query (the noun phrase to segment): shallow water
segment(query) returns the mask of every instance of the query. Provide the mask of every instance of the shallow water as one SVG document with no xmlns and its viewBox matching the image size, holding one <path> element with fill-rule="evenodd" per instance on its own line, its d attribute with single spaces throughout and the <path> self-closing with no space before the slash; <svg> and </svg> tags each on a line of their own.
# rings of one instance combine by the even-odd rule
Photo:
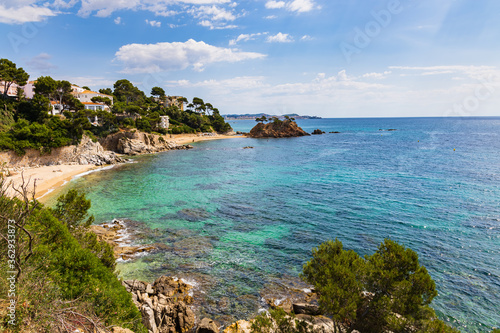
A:
<svg viewBox="0 0 500 333">
<path fill-rule="evenodd" d="M 492 326 L 500 326 L 500 126 L 500 118 L 459 119 L 451 118 L 388 119 L 326 119 L 297 121 L 308 133 L 317 128 L 342 133 L 289 139 L 234 139 L 195 143 L 195 150 L 169 152 L 136 158 L 138 163 L 124 165 L 76 179 L 68 186 L 85 190 L 92 201 L 92 211 L 98 223 L 126 217 L 156 230 L 145 241 L 164 243 L 169 250 L 117 265 L 122 277 L 151 280 L 163 274 L 183 277 L 198 284 L 198 292 L 204 295 L 203 308 L 206 314 L 224 321 L 247 318 L 262 306 L 262 290 L 278 290 L 284 281 L 295 281 L 312 248 L 329 239 L 337 238 L 362 255 L 372 253 L 384 238 L 389 237 L 415 250 L 436 282 L 439 294 L 432 303 L 440 317 L 465 332 L 489 332 Z M 230 121 L 235 130 L 248 131 L 255 121 Z"/>
</svg>

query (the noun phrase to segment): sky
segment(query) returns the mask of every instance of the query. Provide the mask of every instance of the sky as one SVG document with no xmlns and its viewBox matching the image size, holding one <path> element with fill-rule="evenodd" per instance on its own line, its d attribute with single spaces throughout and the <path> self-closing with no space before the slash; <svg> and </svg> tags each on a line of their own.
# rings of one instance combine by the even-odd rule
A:
<svg viewBox="0 0 500 333">
<path fill-rule="evenodd" d="M 199 97 L 212 104 L 224 114 L 260 113 L 314 115 L 324 117 L 341 117 L 500 116 L 500 0 L 490 0 L 179 0 L 0 0 L 0 58 L 7 58 L 28 71 L 31 80 L 47 75 L 95 90 L 112 86 L 118 79 L 128 79 L 148 95 L 154 86 L 163 87 L 168 95 L 181 95 L 188 98 Z"/>
</svg>

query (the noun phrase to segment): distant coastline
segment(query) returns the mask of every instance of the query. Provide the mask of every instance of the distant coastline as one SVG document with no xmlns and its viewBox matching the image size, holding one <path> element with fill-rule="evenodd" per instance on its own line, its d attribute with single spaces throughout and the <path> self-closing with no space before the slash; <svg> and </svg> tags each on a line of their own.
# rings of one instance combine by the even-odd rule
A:
<svg viewBox="0 0 500 333">
<path fill-rule="evenodd" d="M 285 119 L 285 116 L 292 117 L 296 119 L 322 119 L 321 117 L 315 116 L 304 115 L 302 116 L 297 114 L 275 115 L 268 114 L 264 113 L 260 113 L 256 114 L 230 114 L 222 115 L 225 120 L 254 120 L 263 116 L 267 117 L 265 118 L 270 118 L 275 117 L 282 120 Z"/>
</svg>

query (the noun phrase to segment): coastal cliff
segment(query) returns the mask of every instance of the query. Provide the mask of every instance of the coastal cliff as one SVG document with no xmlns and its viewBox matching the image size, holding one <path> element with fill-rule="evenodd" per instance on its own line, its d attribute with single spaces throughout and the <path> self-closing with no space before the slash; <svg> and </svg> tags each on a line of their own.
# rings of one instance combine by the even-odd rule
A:
<svg viewBox="0 0 500 333">
<path fill-rule="evenodd" d="M 310 135 L 297 125 L 294 121 L 288 120 L 283 121 L 279 120 L 276 120 L 266 124 L 262 123 L 258 123 L 250 132 L 247 136 L 254 138 L 280 138 L 293 137 L 308 136 Z"/>
<path fill-rule="evenodd" d="M 135 155 L 159 152 L 175 149 L 188 149 L 193 147 L 186 145 L 179 145 L 173 142 L 166 140 L 163 136 L 136 131 L 120 131 L 120 132 L 109 135 L 105 138 L 101 139 L 100 143 L 105 149 L 116 152 L 120 154 L 131 155 Z"/>
<path fill-rule="evenodd" d="M 99 166 L 107 164 L 123 163 L 125 161 L 113 151 L 107 151 L 97 142 L 93 142 L 88 136 L 84 136 L 78 145 L 74 145 L 56 148 L 53 148 L 49 154 L 42 154 L 39 150 L 33 149 L 27 149 L 25 154 L 21 156 L 13 151 L 8 151 L 0 152 L 0 162 L 5 163 L 11 167 L 28 167 L 43 166 L 60 165 L 64 164 L 69 165 L 95 165 Z"/>
</svg>

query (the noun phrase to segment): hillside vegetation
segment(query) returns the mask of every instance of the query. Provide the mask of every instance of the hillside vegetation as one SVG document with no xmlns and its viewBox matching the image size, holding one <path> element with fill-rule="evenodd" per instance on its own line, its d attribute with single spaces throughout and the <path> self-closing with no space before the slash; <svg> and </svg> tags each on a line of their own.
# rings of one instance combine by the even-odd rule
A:
<svg viewBox="0 0 500 333">
<path fill-rule="evenodd" d="M 70 82 L 62 80 L 58 81 L 48 76 L 42 76 L 35 81 L 35 96 L 31 99 L 26 99 L 20 89 L 16 98 L 4 94 L 0 95 L 0 150 L 13 150 L 22 155 L 28 147 L 47 152 L 54 148 L 78 143 L 84 133 L 94 138 L 105 137 L 122 129 L 137 129 L 148 133 L 169 134 L 208 132 L 224 133 L 232 130 L 230 125 L 224 121 L 217 108 L 195 96 L 190 104 L 185 98 L 175 98 L 175 103 L 172 103 L 172 98 L 167 96 L 161 87 L 152 87 L 151 98 L 125 78 L 117 81 L 112 88 L 103 88 L 98 91 L 113 98 L 114 104 L 109 97 L 93 97 L 92 101 L 108 107 L 110 111 L 85 109 L 83 104 L 72 94 L 72 87 Z M 22 68 L 17 68 L 15 64 L 6 59 L 0 59 L 0 81 L 5 81 L 9 86 L 15 83 L 21 86 L 27 83 L 28 75 Z M 160 116 L 170 116 L 170 126 L 168 130 L 160 126 Z M 62 115 L 53 115 L 51 102 L 62 108 Z M 179 107 L 187 103 L 185 112 Z"/>
</svg>

